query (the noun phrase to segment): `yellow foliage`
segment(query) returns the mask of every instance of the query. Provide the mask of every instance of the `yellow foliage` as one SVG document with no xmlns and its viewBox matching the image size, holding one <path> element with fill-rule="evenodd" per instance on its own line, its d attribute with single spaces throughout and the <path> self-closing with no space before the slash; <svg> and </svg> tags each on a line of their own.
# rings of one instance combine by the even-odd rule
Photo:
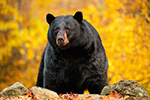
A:
<svg viewBox="0 0 150 100">
<path fill-rule="evenodd" d="M 26 57 L 28 60 L 32 60 L 34 58 L 34 54 L 32 50 L 30 49 L 28 49 L 28 52 Z"/>
<path fill-rule="evenodd" d="M 74 0 L 71 1 L 67 0 L 41 0 L 34 0 L 29 2 L 28 0 L 12 1 L 14 0 L 0 0 L 0 63 L 0 90 L 10 85 L 17 81 L 22 82 L 25 86 L 30 87 L 36 83 L 38 69 L 40 62 L 43 50 L 46 45 L 47 41 L 47 37 L 48 25 L 46 22 L 45 17 L 47 13 L 51 13 L 55 15 L 73 14 L 80 9 L 83 13 L 84 19 L 88 20 L 97 30 L 101 36 L 108 59 L 109 64 L 108 75 L 109 84 L 113 84 L 123 79 L 136 81 L 142 85 L 146 89 L 150 96 L 150 67 L 150 31 L 150 2 L 147 0 L 86 0 L 88 1 Z"/>
</svg>

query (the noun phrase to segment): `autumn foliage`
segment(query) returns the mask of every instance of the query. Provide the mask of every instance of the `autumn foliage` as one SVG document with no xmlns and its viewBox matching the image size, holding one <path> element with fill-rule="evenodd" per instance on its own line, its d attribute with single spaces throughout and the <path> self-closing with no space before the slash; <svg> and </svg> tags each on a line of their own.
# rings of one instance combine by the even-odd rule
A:
<svg viewBox="0 0 150 100">
<path fill-rule="evenodd" d="M 60 15 L 69 14 L 73 14 L 79 10 L 83 12 L 85 18 L 96 28 L 100 35 L 105 48 L 108 59 L 109 65 L 108 73 L 108 77 L 109 85 L 119 81 L 123 79 L 128 79 L 136 81 L 142 85 L 146 89 L 150 95 L 150 46 L 150 4 L 149 0 L 86 0 L 88 1 L 80 0 L 0 0 L 0 91 L 6 87 L 18 81 L 22 83 L 27 87 L 35 85 L 37 77 L 38 69 L 40 63 L 42 52 L 47 42 L 47 35 L 48 25 L 45 20 L 46 13 L 51 13 L 56 16 Z"/>
</svg>

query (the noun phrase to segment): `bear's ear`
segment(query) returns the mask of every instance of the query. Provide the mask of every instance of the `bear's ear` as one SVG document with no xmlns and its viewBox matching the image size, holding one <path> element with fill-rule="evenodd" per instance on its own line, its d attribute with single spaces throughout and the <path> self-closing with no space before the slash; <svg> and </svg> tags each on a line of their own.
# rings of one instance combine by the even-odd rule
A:
<svg viewBox="0 0 150 100">
<path fill-rule="evenodd" d="M 73 17 L 80 23 L 82 23 L 83 17 L 82 13 L 83 12 L 79 11 L 78 12 L 77 11 Z"/>
<path fill-rule="evenodd" d="M 49 25 L 52 25 L 50 24 L 54 21 L 55 17 L 51 14 L 48 13 L 46 16 L 46 19 Z"/>
</svg>

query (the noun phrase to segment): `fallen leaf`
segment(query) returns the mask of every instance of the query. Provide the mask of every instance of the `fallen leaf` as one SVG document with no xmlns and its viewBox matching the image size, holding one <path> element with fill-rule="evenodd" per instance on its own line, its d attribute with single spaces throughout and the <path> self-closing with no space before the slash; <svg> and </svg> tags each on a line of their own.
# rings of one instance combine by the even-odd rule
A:
<svg viewBox="0 0 150 100">
<path fill-rule="evenodd" d="M 92 100 L 92 96 L 88 96 L 88 98 L 87 96 L 85 100 Z"/>
<path fill-rule="evenodd" d="M 118 100 L 121 98 L 121 97 L 117 91 L 116 90 L 114 94 L 117 99 Z"/>
</svg>

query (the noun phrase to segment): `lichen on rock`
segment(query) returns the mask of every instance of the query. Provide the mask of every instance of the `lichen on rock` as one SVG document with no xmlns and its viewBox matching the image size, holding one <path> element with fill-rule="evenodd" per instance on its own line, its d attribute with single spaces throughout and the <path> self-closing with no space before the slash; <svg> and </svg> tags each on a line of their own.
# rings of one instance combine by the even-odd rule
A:
<svg viewBox="0 0 150 100">
<path fill-rule="evenodd" d="M 25 95 L 28 91 L 28 90 L 25 86 L 18 82 L 15 83 L 9 87 L 5 88 L 1 93 L 0 91 L 0 98 L 1 96 L 6 97 L 11 97 L 16 96 L 16 97 L 21 95 Z"/>
<path fill-rule="evenodd" d="M 146 91 L 141 85 L 136 82 L 132 80 L 127 81 L 125 80 L 121 80 L 121 81 L 110 86 L 105 86 L 102 91 L 101 94 L 102 95 L 107 95 L 113 93 L 115 91 L 117 91 L 120 95 L 121 96 L 123 97 L 127 95 L 134 97 L 148 97 L 148 93 Z"/>
</svg>

